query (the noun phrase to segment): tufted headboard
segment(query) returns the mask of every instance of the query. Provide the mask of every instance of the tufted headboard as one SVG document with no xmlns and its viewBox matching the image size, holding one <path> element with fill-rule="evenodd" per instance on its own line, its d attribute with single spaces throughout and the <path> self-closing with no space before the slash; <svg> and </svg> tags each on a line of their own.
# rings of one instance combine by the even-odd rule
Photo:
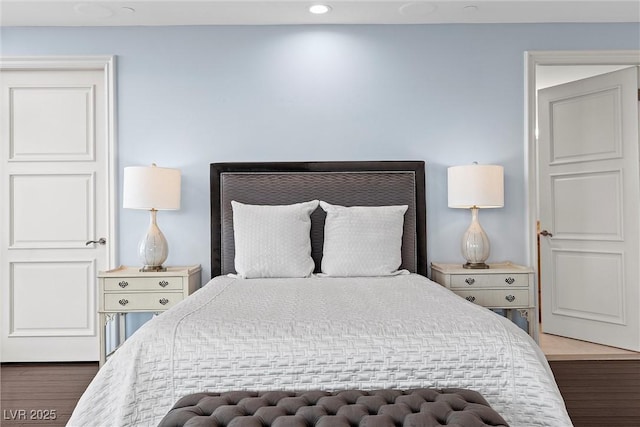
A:
<svg viewBox="0 0 640 427">
<path fill-rule="evenodd" d="M 297 203 L 316 199 L 343 206 L 359 206 L 408 205 L 404 226 L 401 268 L 426 276 L 426 228 L 425 165 L 423 161 L 368 161 L 364 162 L 288 162 L 266 163 L 211 163 L 210 168 L 211 198 L 211 266 L 212 276 L 235 272 L 234 264 L 235 250 L 233 230 L 232 199 L 247 204 L 278 205 Z M 311 216 L 312 224 L 311 229 L 312 255 L 318 272 L 321 265 L 325 214 L 319 207 Z"/>
</svg>

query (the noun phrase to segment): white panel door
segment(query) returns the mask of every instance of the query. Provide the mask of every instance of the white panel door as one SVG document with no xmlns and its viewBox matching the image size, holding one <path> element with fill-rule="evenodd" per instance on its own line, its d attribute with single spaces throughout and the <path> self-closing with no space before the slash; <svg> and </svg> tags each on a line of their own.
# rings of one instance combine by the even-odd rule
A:
<svg viewBox="0 0 640 427">
<path fill-rule="evenodd" d="M 111 70 L 112 59 L 90 60 L 83 64 L 77 61 L 14 60 L 4 58 L 0 70 L 1 155 L 2 179 L 0 214 L 3 239 L 0 258 L 1 338 L 0 360 L 4 362 L 29 361 L 93 361 L 99 359 L 97 311 L 97 271 L 111 268 L 113 227 L 113 174 Z M 85 243 L 105 237 L 106 244 Z"/>
<path fill-rule="evenodd" d="M 544 332 L 632 350 L 640 351 L 640 195 L 638 81 L 638 67 L 626 69 L 545 89 L 539 91 L 539 144 L 538 149 L 539 221 L 543 234 L 540 238 L 542 325 Z"/>
</svg>

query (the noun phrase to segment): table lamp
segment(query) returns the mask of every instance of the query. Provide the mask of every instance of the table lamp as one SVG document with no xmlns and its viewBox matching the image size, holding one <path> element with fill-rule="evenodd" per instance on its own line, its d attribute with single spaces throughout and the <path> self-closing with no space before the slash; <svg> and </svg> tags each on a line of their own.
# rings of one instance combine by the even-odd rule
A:
<svg viewBox="0 0 640 427">
<path fill-rule="evenodd" d="M 462 267 L 472 269 L 485 269 L 490 267 L 484 262 L 488 259 L 490 252 L 490 243 L 487 235 L 481 226 L 478 219 L 478 211 L 482 208 L 500 208 L 504 206 L 504 180 L 503 167 L 495 165 L 479 165 L 475 163 L 470 165 L 448 167 L 448 207 L 470 209 L 472 216 L 471 224 L 462 237 L 461 251 L 467 262 Z"/>
<path fill-rule="evenodd" d="M 152 166 L 136 166 L 124 168 L 123 199 L 123 208 L 150 210 L 150 221 L 149 228 L 146 234 L 141 240 L 138 248 L 139 256 L 144 266 L 139 271 L 147 272 L 166 271 L 166 267 L 161 266 L 168 256 L 168 244 L 165 237 L 157 225 L 156 216 L 158 210 L 176 210 L 180 208 L 180 188 L 181 178 L 179 169 L 161 168 L 152 163 Z"/>
</svg>

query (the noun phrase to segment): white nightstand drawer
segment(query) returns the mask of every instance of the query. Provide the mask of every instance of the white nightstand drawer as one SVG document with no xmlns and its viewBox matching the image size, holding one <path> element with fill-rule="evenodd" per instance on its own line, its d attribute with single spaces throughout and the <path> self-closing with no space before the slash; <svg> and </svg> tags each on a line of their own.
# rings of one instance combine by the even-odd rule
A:
<svg viewBox="0 0 640 427">
<path fill-rule="evenodd" d="M 529 297 L 529 293 L 527 289 L 506 289 L 502 290 L 476 290 L 478 291 L 468 290 L 463 291 L 457 290 L 454 292 L 467 300 L 486 307 L 504 308 L 519 307 L 530 307 Z"/>
<path fill-rule="evenodd" d="M 104 278 L 104 287 L 105 291 L 151 291 L 156 290 L 160 291 L 165 290 L 183 290 L 183 277 L 121 277 L 117 278 Z"/>
<path fill-rule="evenodd" d="M 451 281 L 450 288 L 460 289 L 464 289 L 480 287 L 525 287 L 529 286 L 529 274 L 475 274 L 471 273 L 466 275 L 451 275 L 450 281 Z"/>
<path fill-rule="evenodd" d="M 173 306 L 184 298 L 182 293 L 178 292 L 159 292 L 155 293 L 149 292 L 139 293 L 133 292 L 123 293 L 106 293 L 104 296 L 104 310 L 117 312 L 125 310 L 130 311 L 138 310 L 143 311 L 163 311 Z"/>
</svg>

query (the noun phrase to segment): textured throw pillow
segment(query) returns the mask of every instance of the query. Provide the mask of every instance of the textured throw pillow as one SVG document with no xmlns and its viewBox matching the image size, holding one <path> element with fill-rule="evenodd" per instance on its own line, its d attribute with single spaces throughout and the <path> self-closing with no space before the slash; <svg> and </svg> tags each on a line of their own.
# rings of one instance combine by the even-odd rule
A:
<svg viewBox="0 0 640 427">
<path fill-rule="evenodd" d="M 331 276 L 381 276 L 399 274 L 398 269 L 401 264 L 401 251 L 404 220 L 404 215 L 408 208 L 408 205 L 396 206 L 362 207 L 364 206 L 348 207 L 334 205 L 321 201 L 320 205 L 327 214 L 325 222 L 323 256 L 321 266 L 322 273 Z"/>
<path fill-rule="evenodd" d="M 260 205 L 249 205 L 232 201 L 235 248 L 235 268 L 238 275 L 243 278 L 282 277 L 307 277 L 312 274 L 315 266 L 311 254 L 310 232 L 311 224 L 310 215 L 317 207 L 320 201 L 315 200 L 309 202 L 287 205 L 272 206 Z"/>
</svg>

